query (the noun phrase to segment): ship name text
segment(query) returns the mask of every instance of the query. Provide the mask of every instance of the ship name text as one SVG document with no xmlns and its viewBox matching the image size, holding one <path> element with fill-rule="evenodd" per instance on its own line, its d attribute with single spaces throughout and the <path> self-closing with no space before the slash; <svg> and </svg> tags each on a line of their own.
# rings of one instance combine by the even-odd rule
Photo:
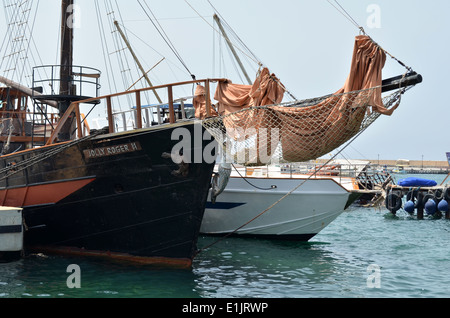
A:
<svg viewBox="0 0 450 318">
<path fill-rule="evenodd" d="M 86 159 L 98 158 L 102 157 L 118 155 L 142 150 L 141 146 L 139 142 L 134 142 L 132 143 L 117 145 L 109 147 L 103 147 L 91 149 L 87 149 L 83 151 Z"/>
</svg>

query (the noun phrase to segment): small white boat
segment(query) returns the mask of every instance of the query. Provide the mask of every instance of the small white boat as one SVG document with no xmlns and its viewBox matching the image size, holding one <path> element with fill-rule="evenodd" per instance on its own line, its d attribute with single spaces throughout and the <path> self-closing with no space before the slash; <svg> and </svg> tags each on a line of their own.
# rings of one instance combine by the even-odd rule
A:
<svg viewBox="0 0 450 318">
<path fill-rule="evenodd" d="M 343 185 L 332 178 L 324 176 L 311 178 L 304 175 L 293 175 L 282 173 L 281 168 L 272 166 L 259 168 L 242 168 L 232 171 L 227 185 L 214 204 L 208 200 L 200 232 L 207 235 L 230 235 L 242 237 L 254 237 L 289 240 L 308 241 L 336 219 L 352 202 L 350 189 L 346 189 Z M 285 198 L 276 204 L 279 200 L 298 186 L 303 184 Z M 352 180 L 347 180 L 348 187 L 352 187 Z"/>
<path fill-rule="evenodd" d="M 7 207 L 0 207 L 0 260 L 7 260 L 16 258 L 20 256 L 23 249 L 23 227 L 22 210 L 21 208 Z"/>
</svg>

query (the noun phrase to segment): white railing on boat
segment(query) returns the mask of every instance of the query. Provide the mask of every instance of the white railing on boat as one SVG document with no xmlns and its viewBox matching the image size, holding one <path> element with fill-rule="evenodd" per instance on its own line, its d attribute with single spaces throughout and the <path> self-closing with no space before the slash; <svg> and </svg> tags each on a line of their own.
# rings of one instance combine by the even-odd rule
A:
<svg viewBox="0 0 450 318">
<path fill-rule="evenodd" d="M 168 105 L 167 103 L 161 103 L 161 104 L 141 106 L 141 114 L 142 128 L 148 128 L 157 125 L 163 125 L 169 118 L 167 117 L 168 113 L 166 109 Z M 115 132 L 137 129 L 138 117 L 138 111 L 136 107 L 123 111 L 113 112 L 115 127 Z M 187 101 L 194 98 L 194 96 L 189 96 L 174 100 L 174 109 L 178 116 L 177 120 L 181 120 L 193 118 L 195 117 L 195 111 L 193 106 L 185 106 Z M 102 128 L 104 126 L 99 125 L 98 128 Z M 176 104 L 179 107 L 175 107 Z"/>
</svg>

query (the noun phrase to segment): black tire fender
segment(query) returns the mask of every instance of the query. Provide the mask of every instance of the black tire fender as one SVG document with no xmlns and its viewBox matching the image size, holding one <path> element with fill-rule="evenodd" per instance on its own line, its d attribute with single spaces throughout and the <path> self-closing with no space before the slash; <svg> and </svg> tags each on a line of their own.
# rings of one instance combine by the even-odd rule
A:
<svg viewBox="0 0 450 318">
<path fill-rule="evenodd" d="M 401 207 L 402 206 L 402 202 L 401 198 L 398 194 L 394 193 L 390 193 L 386 198 L 385 203 L 388 210 L 395 214 Z"/>
</svg>

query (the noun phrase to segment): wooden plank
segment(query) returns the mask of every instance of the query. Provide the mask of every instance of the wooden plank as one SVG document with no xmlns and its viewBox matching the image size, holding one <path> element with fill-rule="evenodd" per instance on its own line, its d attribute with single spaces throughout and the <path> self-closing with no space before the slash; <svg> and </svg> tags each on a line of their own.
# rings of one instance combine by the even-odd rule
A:
<svg viewBox="0 0 450 318">
<path fill-rule="evenodd" d="M 31 136 L 12 136 L 11 138 L 11 142 L 14 143 L 25 143 L 29 142 L 31 143 L 33 139 L 36 142 L 45 142 L 45 137 L 36 137 L 32 138 Z M 1 136 L 0 138 L 0 142 L 7 142 L 8 138 L 8 136 Z"/>
<path fill-rule="evenodd" d="M 76 104 L 75 108 L 75 112 L 77 125 L 77 133 L 78 138 L 82 138 L 83 136 L 82 126 L 81 121 L 81 117 L 80 113 L 79 104 Z"/>
<path fill-rule="evenodd" d="M 143 92 L 156 89 L 167 88 L 168 86 L 172 86 L 172 87 L 185 85 L 192 84 L 205 83 L 206 86 L 206 81 L 213 82 L 219 82 L 228 81 L 227 79 L 221 78 L 213 78 L 215 79 L 210 79 L 204 80 L 206 79 L 191 81 L 180 82 L 162 85 L 133 90 L 116 93 L 99 97 L 95 97 L 87 99 L 80 101 L 80 103 L 87 103 L 92 102 L 97 100 L 106 99 L 109 97 L 116 97 L 125 95 L 133 93 L 135 93 L 138 91 Z"/>
<path fill-rule="evenodd" d="M 140 91 L 137 91 L 136 94 L 136 106 L 137 110 L 136 119 L 137 128 L 140 129 L 142 128 L 142 115 L 141 98 Z"/>
<path fill-rule="evenodd" d="M 211 108 L 210 91 L 210 80 L 206 80 L 205 83 L 205 89 L 206 111 L 206 116 L 207 118 L 211 117 Z"/>
<path fill-rule="evenodd" d="M 75 109 L 75 108 L 78 103 L 72 103 L 64 114 L 61 118 L 57 126 L 56 127 L 47 143 L 47 145 L 49 145 L 53 143 L 56 139 L 56 138 L 63 127 L 65 123 L 71 114 Z"/>
<path fill-rule="evenodd" d="M 107 111 L 108 117 L 109 133 L 113 133 L 114 131 L 114 118 L 112 110 L 112 107 L 111 96 L 107 96 L 106 98 L 107 102 Z"/>
<path fill-rule="evenodd" d="M 170 122 L 172 124 L 176 122 L 176 119 L 174 109 L 173 94 L 173 90 L 172 86 L 169 86 L 168 89 L 169 108 L 169 112 Z"/>
</svg>

